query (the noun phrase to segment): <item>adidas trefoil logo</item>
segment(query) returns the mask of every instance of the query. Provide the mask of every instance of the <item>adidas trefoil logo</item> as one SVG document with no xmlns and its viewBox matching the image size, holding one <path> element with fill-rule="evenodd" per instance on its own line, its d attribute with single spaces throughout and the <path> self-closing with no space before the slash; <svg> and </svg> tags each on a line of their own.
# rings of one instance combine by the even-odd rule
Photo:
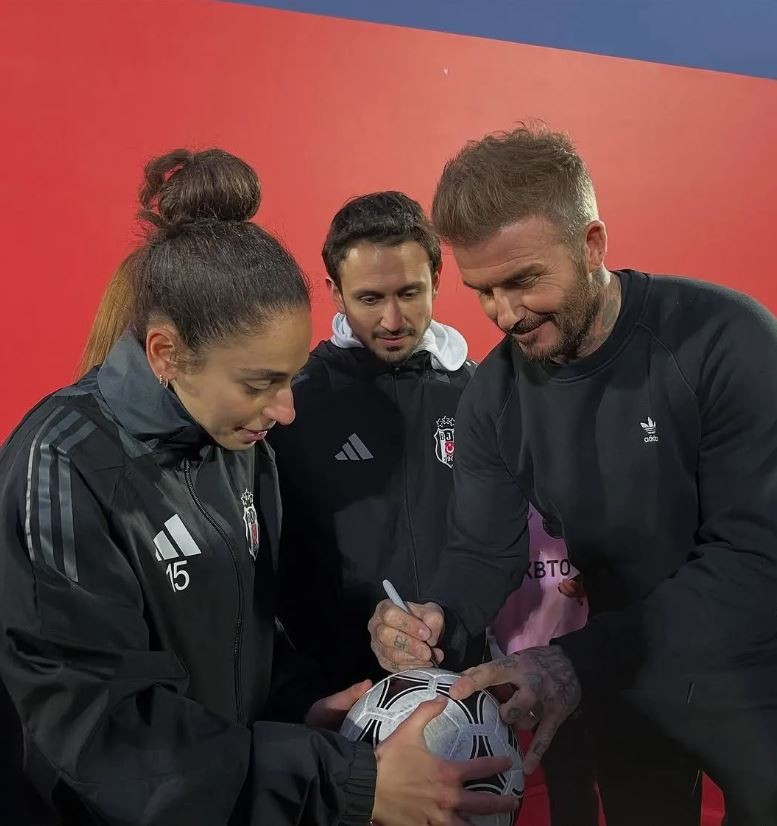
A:
<svg viewBox="0 0 777 826">
<path fill-rule="evenodd" d="M 345 461 L 349 460 L 356 461 L 374 459 L 373 455 L 356 433 L 352 433 L 343 445 L 341 450 L 335 455 L 335 459 L 339 461 Z"/>
<path fill-rule="evenodd" d="M 644 441 L 646 443 L 655 442 L 659 442 L 659 438 L 656 433 L 657 429 L 657 423 L 650 417 L 648 417 L 646 422 L 640 422 L 642 428 L 645 434 Z"/>
</svg>

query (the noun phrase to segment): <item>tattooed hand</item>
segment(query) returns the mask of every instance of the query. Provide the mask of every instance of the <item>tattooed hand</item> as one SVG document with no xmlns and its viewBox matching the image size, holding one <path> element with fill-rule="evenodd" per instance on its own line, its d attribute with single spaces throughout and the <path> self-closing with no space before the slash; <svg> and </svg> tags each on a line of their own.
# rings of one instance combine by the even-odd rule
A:
<svg viewBox="0 0 777 826">
<path fill-rule="evenodd" d="M 524 729 L 536 728 L 530 749 L 524 762 L 524 770 L 528 775 L 537 767 L 561 723 L 577 709 L 581 698 L 581 688 L 572 664 L 560 646 L 553 645 L 527 649 L 497 660 L 467 670 L 450 690 L 452 699 L 464 699 L 476 690 L 507 684 L 514 690 L 508 700 L 502 704 L 500 711 L 506 723 Z"/>
<path fill-rule="evenodd" d="M 417 604 L 408 603 L 412 616 L 395 606 L 388 600 L 383 600 L 378 605 L 368 624 L 368 629 L 371 636 L 371 646 L 381 666 L 388 671 L 400 671 L 406 669 L 431 665 L 432 647 L 438 663 L 442 661 L 444 655 L 440 649 L 435 647 L 443 630 L 444 616 L 442 609 L 434 603 Z"/>
</svg>

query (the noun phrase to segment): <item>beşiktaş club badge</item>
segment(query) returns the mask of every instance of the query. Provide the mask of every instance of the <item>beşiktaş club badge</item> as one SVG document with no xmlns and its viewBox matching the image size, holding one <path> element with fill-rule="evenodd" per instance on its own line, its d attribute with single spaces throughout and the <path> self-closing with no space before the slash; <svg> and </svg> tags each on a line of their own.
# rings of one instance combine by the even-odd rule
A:
<svg viewBox="0 0 777 826">
<path fill-rule="evenodd" d="M 452 469 L 454 457 L 454 431 L 455 419 L 450 417 L 445 416 L 436 420 L 437 428 L 435 435 L 435 454 L 439 461 L 448 467 Z"/>
<path fill-rule="evenodd" d="M 241 498 L 242 503 L 244 507 L 243 516 L 249 551 L 255 561 L 259 547 L 259 539 L 260 533 L 257 513 L 254 506 L 254 498 L 252 492 L 246 489 Z"/>
</svg>

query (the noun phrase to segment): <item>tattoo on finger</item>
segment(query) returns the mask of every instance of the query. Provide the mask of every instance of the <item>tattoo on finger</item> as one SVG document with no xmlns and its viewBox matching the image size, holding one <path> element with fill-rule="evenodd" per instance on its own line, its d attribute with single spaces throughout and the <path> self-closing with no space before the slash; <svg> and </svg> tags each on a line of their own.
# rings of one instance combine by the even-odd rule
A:
<svg viewBox="0 0 777 826">
<path fill-rule="evenodd" d="M 537 758 L 539 760 L 543 757 L 551 743 L 551 740 L 545 737 L 539 738 L 535 736 L 531 744 L 531 751 Z"/>
<path fill-rule="evenodd" d="M 406 652 L 408 648 L 408 638 L 401 634 L 397 634 L 393 642 L 393 648 Z"/>
</svg>

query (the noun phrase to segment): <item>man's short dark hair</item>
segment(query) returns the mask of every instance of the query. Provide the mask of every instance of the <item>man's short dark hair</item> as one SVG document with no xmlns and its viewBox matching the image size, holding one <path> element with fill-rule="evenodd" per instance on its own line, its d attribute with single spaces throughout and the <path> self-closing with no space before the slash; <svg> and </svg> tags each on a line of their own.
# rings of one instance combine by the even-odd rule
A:
<svg viewBox="0 0 777 826">
<path fill-rule="evenodd" d="M 396 191 L 383 191 L 360 196 L 351 199 L 337 212 L 332 221 L 322 251 L 322 256 L 328 275 L 339 288 L 341 281 L 339 267 L 352 247 L 362 241 L 393 246 L 410 241 L 416 241 L 428 253 L 432 275 L 439 271 L 441 264 L 441 254 L 439 240 L 420 204 L 403 193 Z"/>
</svg>

